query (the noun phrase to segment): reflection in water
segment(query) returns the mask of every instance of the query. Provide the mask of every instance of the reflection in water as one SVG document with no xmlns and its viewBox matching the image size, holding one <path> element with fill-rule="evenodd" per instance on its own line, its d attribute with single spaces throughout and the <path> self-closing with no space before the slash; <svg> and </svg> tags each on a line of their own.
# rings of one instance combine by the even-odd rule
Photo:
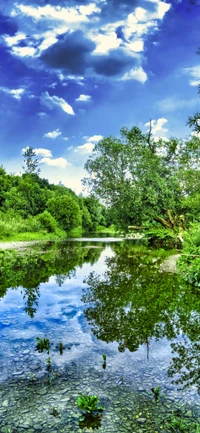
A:
<svg viewBox="0 0 200 433">
<path fill-rule="evenodd" d="M 147 358 L 149 357 L 150 341 L 153 336 L 157 339 L 166 337 L 169 341 L 179 336 L 179 341 L 171 344 L 176 355 L 173 359 L 169 372 L 170 376 L 179 373 L 176 383 L 187 385 L 196 384 L 199 390 L 200 384 L 200 323 L 199 319 L 200 309 L 199 293 L 179 279 L 178 275 L 163 272 L 159 271 L 159 261 L 151 255 L 142 255 L 136 252 L 132 247 L 121 244 L 114 247 L 116 253 L 114 257 L 107 258 L 107 270 L 102 276 L 92 272 L 85 281 L 88 285 L 81 300 L 87 304 L 85 315 L 91 326 L 93 333 L 97 338 L 107 342 L 118 341 L 118 351 L 123 352 L 126 348 L 133 352 L 137 350 L 141 344 L 146 344 L 147 352 Z"/>
<path fill-rule="evenodd" d="M 28 315 L 33 318 L 37 310 L 40 294 L 40 284 L 48 281 L 53 274 L 57 283 L 60 288 L 64 284 L 66 280 L 75 276 L 77 266 L 81 266 L 85 263 L 93 264 L 98 260 L 103 249 L 101 244 L 98 248 L 91 248 L 89 245 L 83 248 L 82 244 L 73 242 L 75 243 L 70 243 L 70 250 L 67 243 L 61 244 L 59 248 L 53 246 L 48 252 L 34 251 L 30 254 L 29 252 L 21 254 L 15 251 L 8 251 L 2 252 L 0 259 L 0 266 L 1 270 L 0 281 L 0 296 L 4 297 L 8 288 L 16 288 L 20 286 L 22 289 L 23 298 L 25 301 L 25 310 Z"/>
</svg>

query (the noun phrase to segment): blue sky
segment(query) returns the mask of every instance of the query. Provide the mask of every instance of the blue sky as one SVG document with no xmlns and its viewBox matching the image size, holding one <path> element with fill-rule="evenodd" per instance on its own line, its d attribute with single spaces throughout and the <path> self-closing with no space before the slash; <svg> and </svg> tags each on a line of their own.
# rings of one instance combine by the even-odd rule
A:
<svg viewBox="0 0 200 433">
<path fill-rule="evenodd" d="M 111 135 L 117 136 L 122 126 L 138 126 L 145 132 L 148 128 L 148 121 L 152 118 L 154 137 L 167 137 L 174 136 L 182 139 L 192 133 L 186 125 L 188 116 L 199 110 L 198 85 L 200 81 L 200 57 L 195 54 L 200 43 L 200 4 L 190 5 L 189 0 L 166 2 L 158 0 L 19 0 L 1 0 L 0 13 L 0 94 L 1 101 L 0 132 L 0 161 L 8 172 L 22 172 L 23 159 L 22 150 L 31 145 L 35 149 L 40 162 L 41 176 L 55 183 L 62 182 L 79 193 L 81 189 L 81 179 L 84 175 L 84 165 L 96 142 L 103 137 Z"/>
</svg>

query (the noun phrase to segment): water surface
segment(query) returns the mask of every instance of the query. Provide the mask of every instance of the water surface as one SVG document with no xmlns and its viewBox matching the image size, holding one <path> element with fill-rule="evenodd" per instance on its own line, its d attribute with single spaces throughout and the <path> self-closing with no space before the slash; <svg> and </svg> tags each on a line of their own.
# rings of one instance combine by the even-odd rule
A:
<svg viewBox="0 0 200 433">
<path fill-rule="evenodd" d="M 128 241 L 109 239 L 85 239 L 66 242 L 58 247 L 53 244 L 37 248 L 26 253 L 2 252 L 0 286 L 1 292 L 0 309 L 1 346 L 0 357 L 1 381 L 0 392 L 2 403 L 0 411 L 2 433 L 9 427 L 13 431 L 44 431 L 88 431 L 89 427 L 98 428 L 100 432 L 162 431 L 165 427 L 166 418 L 182 403 L 188 419 L 199 416 L 200 323 L 199 319 L 200 309 L 199 292 L 186 284 L 177 275 L 165 272 L 160 265 L 167 253 L 163 251 L 153 251 Z M 79 423 L 80 414 L 76 407 L 78 392 L 98 395 L 105 408 L 103 415 L 90 426 Z M 36 337 L 47 338 L 51 341 L 50 353 L 40 353 L 36 350 Z M 152 388 L 160 387 L 161 399 L 155 403 Z M 52 371 L 48 373 L 46 360 L 50 355 Z M 61 355 L 57 347 L 62 340 L 65 349 Z M 55 406 L 61 416 L 55 417 L 50 413 Z M 102 359 L 102 354 L 106 354 L 106 364 Z"/>
</svg>

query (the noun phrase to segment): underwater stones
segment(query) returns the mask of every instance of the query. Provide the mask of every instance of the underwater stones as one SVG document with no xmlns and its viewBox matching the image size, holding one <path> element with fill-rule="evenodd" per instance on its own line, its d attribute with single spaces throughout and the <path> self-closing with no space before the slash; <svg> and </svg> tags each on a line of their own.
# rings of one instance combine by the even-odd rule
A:
<svg viewBox="0 0 200 433">
<path fill-rule="evenodd" d="M 146 418 L 138 418 L 137 421 L 139 424 L 144 424 L 146 422 Z"/>
<path fill-rule="evenodd" d="M 2 404 L 3 407 L 8 407 L 9 403 L 7 399 L 3 401 Z"/>
</svg>

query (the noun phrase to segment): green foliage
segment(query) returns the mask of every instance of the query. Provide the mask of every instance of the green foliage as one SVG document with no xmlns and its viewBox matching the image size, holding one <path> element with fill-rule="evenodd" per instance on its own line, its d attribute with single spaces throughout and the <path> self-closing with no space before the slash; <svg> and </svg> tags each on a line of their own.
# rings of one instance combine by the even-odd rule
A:
<svg viewBox="0 0 200 433">
<path fill-rule="evenodd" d="M 160 398 L 160 387 L 156 387 L 151 389 L 154 395 L 155 402 L 156 400 L 157 402 Z"/>
<path fill-rule="evenodd" d="M 200 224 L 192 224 L 187 234 L 185 234 L 183 247 L 182 254 L 178 262 L 178 266 L 181 273 L 187 282 L 196 286 L 200 288 Z"/>
<path fill-rule="evenodd" d="M 191 419 L 184 416 L 184 413 L 181 406 L 180 410 L 179 408 L 174 410 L 173 410 L 172 414 L 168 415 L 169 416 L 165 419 L 164 428 L 170 433 L 199 433 L 200 431 L 200 424 Z"/>
<path fill-rule="evenodd" d="M 50 342 L 48 338 L 45 338 L 43 339 L 39 337 L 36 337 L 37 342 L 36 346 L 36 350 L 41 353 L 44 351 L 48 351 L 46 352 L 49 353 L 50 347 Z"/>
<path fill-rule="evenodd" d="M 54 217 L 46 210 L 45 211 L 37 216 L 37 219 L 40 223 L 43 228 L 49 233 L 55 232 L 57 228 L 57 223 Z"/>
<path fill-rule="evenodd" d="M 65 350 L 65 348 L 62 342 L 58 342 L 60 343 L 55 347 L 59 349 L 60 355 L 62 355 L 64 350 Z"/>
<path fill-rule="evenodd" d="M 77 401 L 78 408 L 82 410 L 84 414 L 90 414 L 95 411 L 103 411 L 103 406 L 98 406 L 99 398 L 99 397 L 95 395 L 91 396 L 85 395 L 81 393 L 80 394 Z"/>
<path fill-rule="evenodd" d="M 35 160 L 36 153 L 33 148 L 33 147 L 30 146 L 25 149 L 23 154 L 25 166 L 23 166 L 23 170 L 24 169 L 26 173 L 33 174 L 31 173 L 39 174 L 41 170 L 38 167 L 39 162 L 36 158 Z"/>
<path fill-rule="evenodd" d="M 152 224 L 157 217 L 166 218 L 168 208 L 174 215 L 182 213 L 183 206 L 182 202 L 186 194 L 194 193 L 191 178 L 198 180 L 197 184 L 199 189 L 200 181 L 197 168 L 200 155 L 199 139 L 195 137 L 186 141 L 173 139 L 155 142 L 151 140 L 137 128 L 133 127 L 132 129 L 122 128 L 120 138 L 110 137 L 105 138 L 95 145 L 93 152 L 85 166 L 89 176 L 84 179 L 84 183 L 94 195 L 104 201 L 110 209 L 112 216 L 112 223 L 125 230 L 130 225 L 140 225 Z"/>
<path fill-rule="evenodd" d="M 47 201 L 47 206 L 49 211 L 55 219 L 59 224 L 61 228 L 68 232 L 74 228 L 80 225 L 81 221 L 81 214 L 79 206 L 76 200 L 70 196 L 68 195 L 63 195 L 65 196 L 61 196 L 53 197 Z"/>
</svg>

